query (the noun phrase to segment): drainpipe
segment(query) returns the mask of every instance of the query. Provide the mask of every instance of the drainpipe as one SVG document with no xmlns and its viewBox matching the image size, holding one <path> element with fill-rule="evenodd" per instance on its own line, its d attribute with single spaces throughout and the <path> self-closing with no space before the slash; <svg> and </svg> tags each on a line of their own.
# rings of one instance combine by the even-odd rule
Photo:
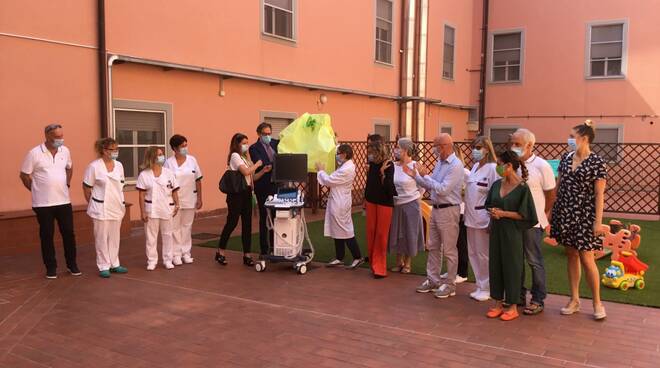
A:
<svg viewBox="0 0 660 368">
<path fill-rule="evenodd" d="M 107 55 L 105 33 L 105 0 L 97 0 L 97 26 L 98 48 L 98 72 L 99 84 L 100 132 L 100 137 L 104 137 L 108 136 L 108 122 L 107 118 L 108 112 L 108 96 L 106 66 Z"/>
<path fill-rule="evenodd" d="M 399 81 L 399 97 L 405 96 L 404 87 L 406 80 L 406 67 L 405 63 L 406 47 L 406 27 L 407 1 L 403 0 L 401 3 L 400 20 L 400 31 L 399 54 L 399 74 L 400 72 Z M 404 112 L 406 104 L 406 101 L 399 101 L 398 122 L 398 131 L 396 137 L 396 141 L 405 131 Z"/>
<path fill-rule="evenodd" d="M 418 48 L 417 52 L 418 58 L 417 63 L 417 91 L 416 96 L 420 97 L 417 103 L 417 114 L 415 134 L 416 134 L 416 140 L 421 141 L 425 140 L 425 125 L 427 112 L 426 97 L 427 66 L 428 28 L 429 0 L 419 0 L 419 6 L 417 24 L 418 22 Z"/>
<path fill-rule="evenodd" d="M 478 135 L 484 135 L 485 116 L 486 96 L 486 75 L 487 70 L 488 30 L 489 0 L 483 0 L 482 38 L 481 56 L 480 77 L 479 106 L 479 128 Z"/>
<path fill-rule="evenodd" d="M 106 103 L 108 107 L 106 112 L 107 126 L 109 128 L 108 132 L 108 136 L 114 136 L 114 112 L 112 108 L 112 69 L 113 63 L 120 58 L 116 55 L 112 55 L 107 62 L 107 67 L 104 63 L 104 70 L 107 70 L 107 98 Z"/>
</svg>

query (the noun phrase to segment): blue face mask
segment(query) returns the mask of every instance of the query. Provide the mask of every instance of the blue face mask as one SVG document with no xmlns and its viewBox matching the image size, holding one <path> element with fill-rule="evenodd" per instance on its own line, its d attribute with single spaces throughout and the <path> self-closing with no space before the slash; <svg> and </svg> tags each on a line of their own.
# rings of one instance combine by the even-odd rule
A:
<svg viewBox="0 0 660 368">
<path fill-rule="evenodd" d="M 59 148 L 59 147 L 63 146 L 64 142 L 64 139 L 54 139 L 52 144 L 55 148 Z"/>
<path fill-rule="evenodd" d="M 374 155 L 370 154 L 368 154 L 367 159 L 368 157 L 368 162 L 373 162 L 374 160 Z"/>
<path fill-rule="evenodd" d="M 265 136 L 261 136 L 261 140 L 264 144 L 268 144 L 270 143 L 272 138 L 271 137 L 270 135 L 263 135 Z"/>
<path fill-rule="evenodd" d="M 336 162 L 340 165 L 341 165 L 345 162 L 344 161 L 338 153 L 336 156 Z"/>
<path fill-rule="evenodd" d="M 571 151 L 575 151 L 577 150 L 577 146 L 576 139 L 574 138 L 568 138 L 567 143 Z"/>
<path fill-rule="evenodd" d="M 397 149 L 394 149 L 393 153 L 395 160 L 399 161 L 401 158 L 401 153 L 400 149 L 396 148 Z"/>
<path fill-rule="evenodd" d="M 472 157 L 474 161 L 480 162 L 484 157 L 483 150 L 472 149 Z"/>
<path fill-rule="evenodd" d="M 524 153 L 522 148 L 518 147 L 512 147 L 511 150 L 512 151 L 517 154 L 517 155 L 519 158 L 523 156 Z"/>
<path fill-rule="evenodd" d="M 112 152 L 111 151 L 110 156 L 112 160 L 117 160 L 119 156 L 119 152 Z"/>
<path fill-rule="evenodd" d="M 159 155 L 157 158 L 156 162 L 157 164 L 162 166 L 163 164 L 164 166 L 165 160 L 165 156 L 163 155 Z"/>
<path fill-rule="evenodd" d="M 187 156 L 188 154 L 188 149 L 187 147 L 183 147 L 179 149 L 179 153 L 184 156 Z"/>
</svg>

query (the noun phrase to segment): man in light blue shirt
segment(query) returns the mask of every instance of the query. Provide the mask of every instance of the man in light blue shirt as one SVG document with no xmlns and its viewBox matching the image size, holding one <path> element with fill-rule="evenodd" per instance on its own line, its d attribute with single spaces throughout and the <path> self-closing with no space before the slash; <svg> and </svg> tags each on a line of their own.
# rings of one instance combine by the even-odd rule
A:
<svg viewBox="0 0 660 368">
<path fill-rule="evenodd" d="M 438 161 L 433 172 L 429 175 L 427 169 L 421 166 L 414 169 L 403 168 L 407 174 L 414 178 L 419 185 L 430 192 L 433 208 L 429 224 L 427 272 L 427 280 L 417 288 L 417 292 L 424 293 L 434 291 L 437 298 L 447 298 L 456 294 L 455 282 L 458 263 L 457 239 L 459 234 L 460 204 L 462 200 L 461 192 L 464 180 L 464 166 L 454 153 L 453 140 L 449 134 L 442 134 L 434 139 L 433 148 Z M 448 274 L 445 279 L 441 279 L 441 271 L 443 254 L 446 259 Z"/>
</svg>

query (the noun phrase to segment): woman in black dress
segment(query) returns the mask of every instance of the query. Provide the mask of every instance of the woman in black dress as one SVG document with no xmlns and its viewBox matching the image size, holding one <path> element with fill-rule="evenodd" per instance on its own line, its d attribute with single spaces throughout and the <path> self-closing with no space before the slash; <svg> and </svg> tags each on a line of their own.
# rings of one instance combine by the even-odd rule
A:
<svg viewBox="0 0 660 368">
<path fill-rule="evenodd" d="M 559 179 L 557 200 L 553 206 L 551 220 L 551 236 L 566 248 L 568 273 L 571 292 L 571 300 L 560 312 L 564 315 L 571 315 L 580 310 L 579 288 L 581 265 L 585 272 L 586 278 L 593 295 L 593 315 L 596 320 L 604 319 L 606 314 L 600 298 L 600 286 L 599 273 L 594 256 L 594 250 L 603 249 L 600 235 L 604 235 L 602 224 L 604 201 L 604 192 L 606 184 L 606 165 L 604 160 L 589 148 L 595 137 L 595 130 L 592 121 L 588 120 L 573 128 L 568 143 L 573 151 L 564 155 L 559 166 Z"/>
</svg>

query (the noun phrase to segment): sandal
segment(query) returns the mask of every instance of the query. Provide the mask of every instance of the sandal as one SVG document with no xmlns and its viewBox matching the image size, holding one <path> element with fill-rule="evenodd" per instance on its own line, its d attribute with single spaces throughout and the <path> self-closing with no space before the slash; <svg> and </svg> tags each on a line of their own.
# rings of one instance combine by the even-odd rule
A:
<svg viewBox="0 0 660 368">
<path fill-rule="evenodd" d="M 411 272 L 411 267 L 402 267 L 400 273 L 405 274 L 410 274 Z"/>
<path fill-rule="evenodd" d="M 533 302 L 524 308 L 523 313 L 526 315 L 536 315 L 541 313 L 544 309 L 544 305 L 538 304 L 537 304 Z"/>
<path fill-rule="evenodd" d="M 223 265 L 227 265 L 226 257 L 225 256 L 220 254 L 221 253 L 216 253 L 215 258 L 215 259 L 219 264 Z"/>
<path fill-rule="evenodd" d="M 395 266 L 390 269 L 391 272 L 400 272 L 402 271 L 404 267 L 401 265 L 397 265 L 399 266 Z"/>
<path fill-rule="evenodd" d="M 501 316 L 504 312 L 504 310 L 502 306 L 500 305 L 489 309 L 486 315 L 489 318 L 497 318 Z"/>
<path fill-rule="evenodd" d="M 508 310 L 500 315 L 500 319 L 503 321 L 511 321 L 518 318 L 519 316 L 519 312 L 518 314 L 517 308 L 513 307 Z"/>
</svg>

